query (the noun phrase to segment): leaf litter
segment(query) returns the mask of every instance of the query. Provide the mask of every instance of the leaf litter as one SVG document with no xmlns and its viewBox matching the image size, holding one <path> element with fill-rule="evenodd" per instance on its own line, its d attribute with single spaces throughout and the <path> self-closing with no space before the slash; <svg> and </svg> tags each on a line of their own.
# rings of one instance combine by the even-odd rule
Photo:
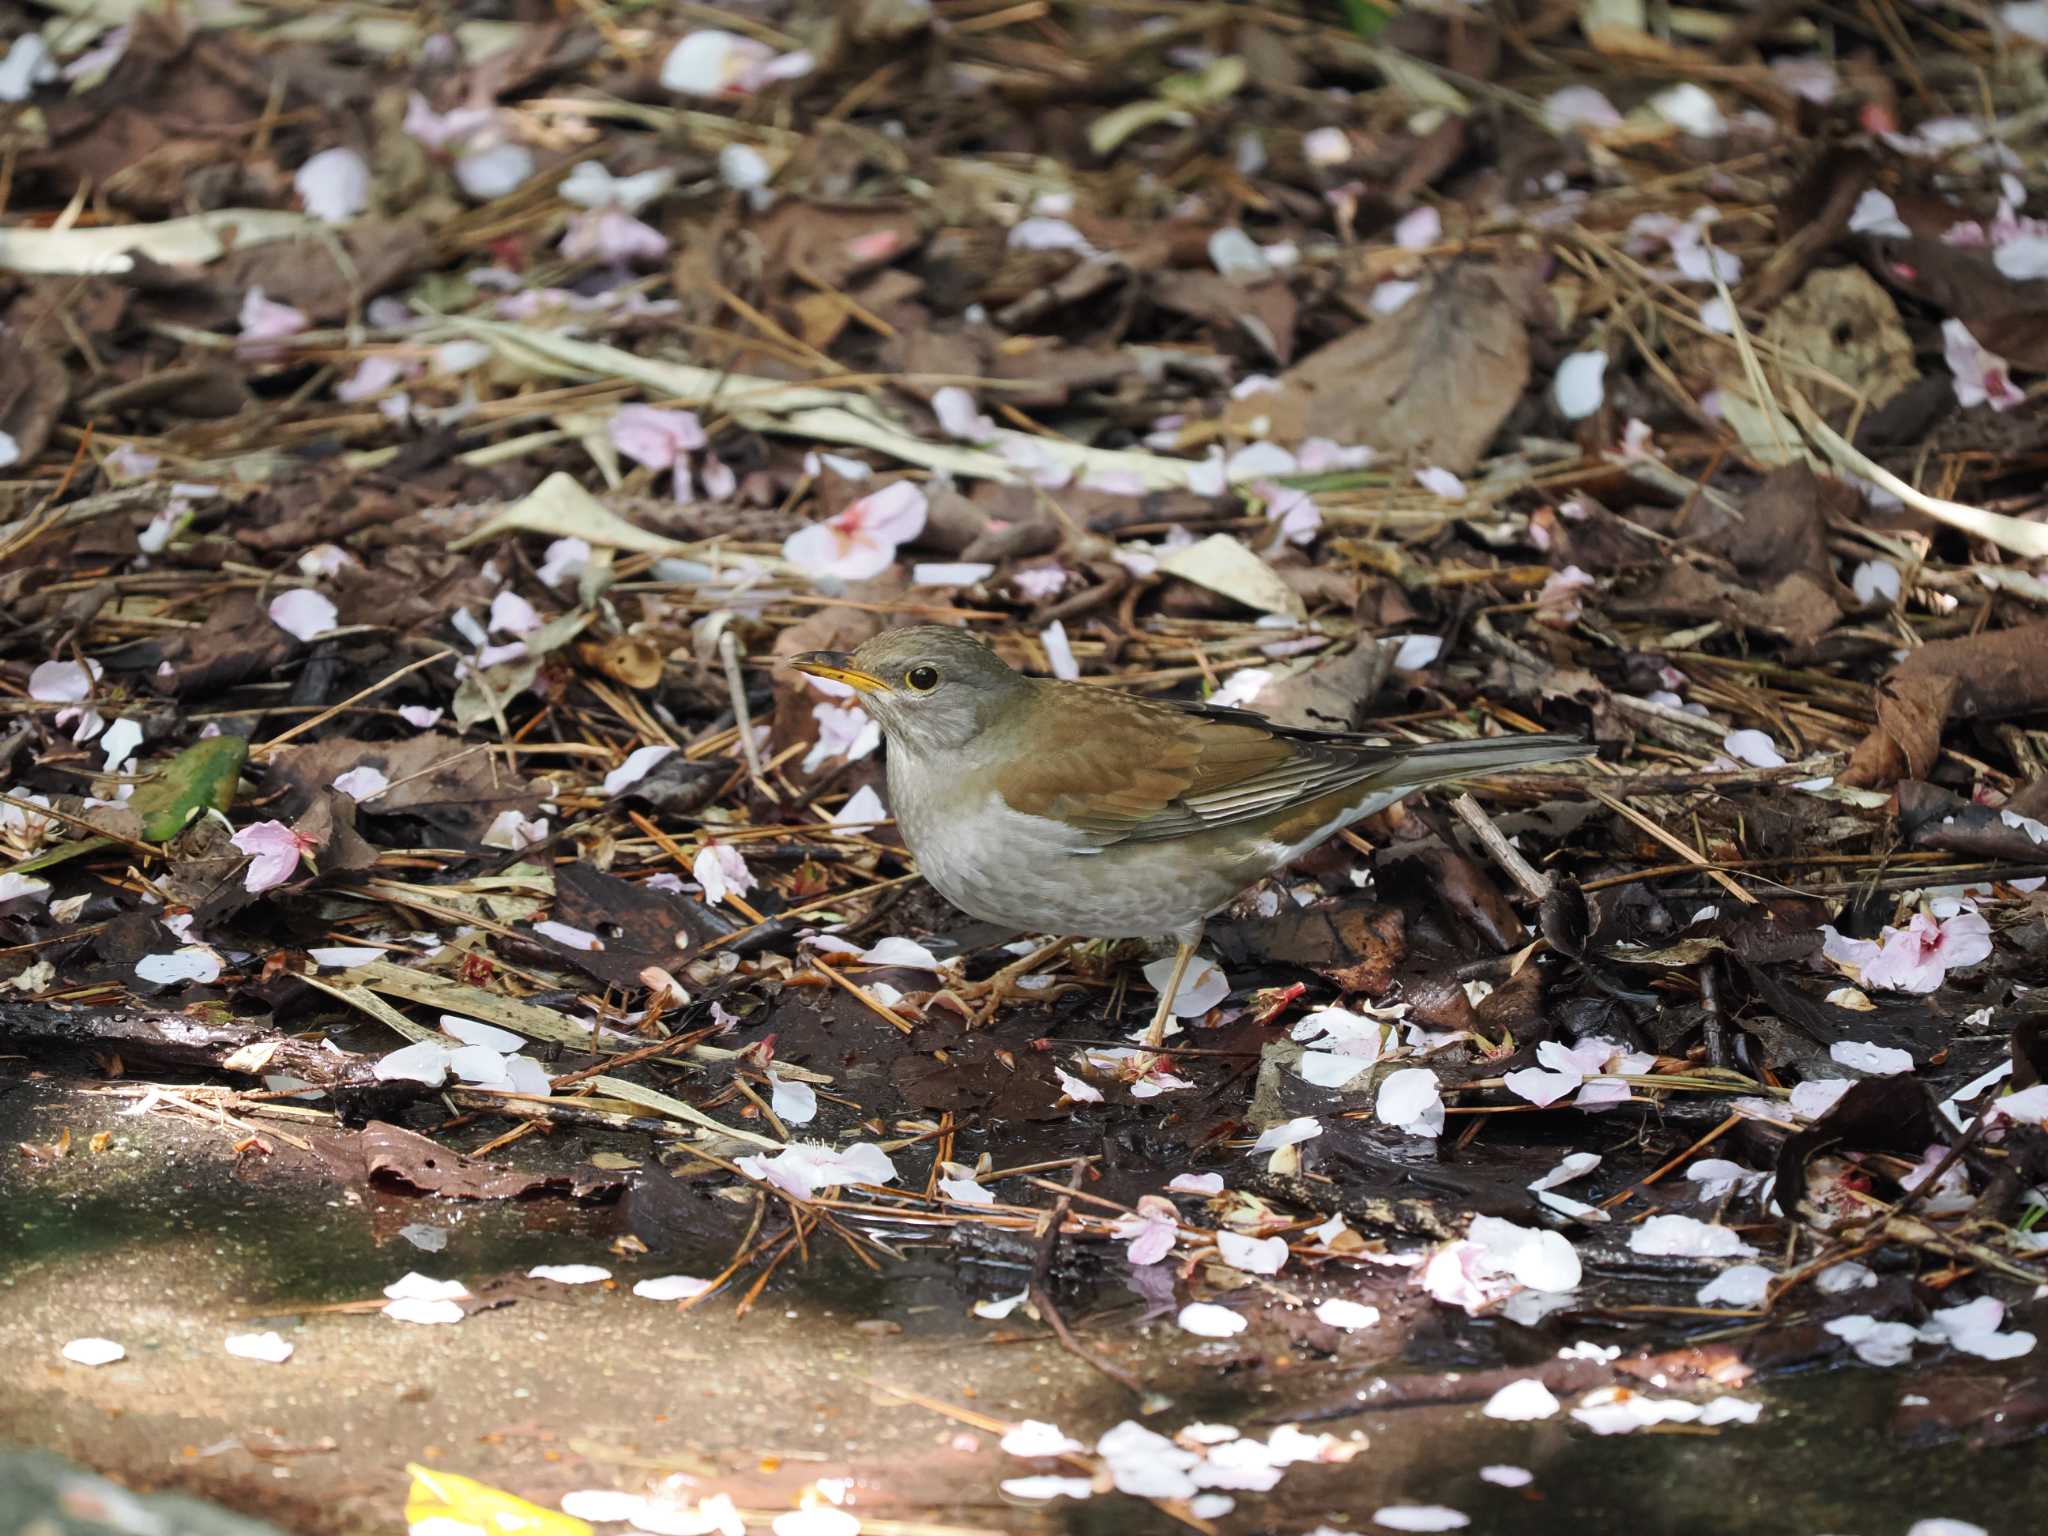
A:
<svg viewBox="0 0 2048 1536">
<path fill-rule="evenodd" d="M 558 23 L 141 11 L 117 29 L 72 3 L 0 62 L 9 162 L 0 270 L 0 412 L 0 1039 L 24 1060 L 179 1074 L 129 1108 L 317 1138 L 335 1177 L 423 1198 L 649 1203 L 684 1180 L 747 1212 L 714 1273 L 627 1276 L 634 1295 L 746 1315 L 829 1241 L 879 1272 L 937 1244 L 999 1253 L 1012 1290 L 971 1310 L 1030 1320 L 1147 1410 L 1132 1332 L 1175 1323 L 1195 1361 L 1271 1379 L 1295 1350 L 1294 1417 L 1339 1417 L 1362 1399 L 1483 1402 L 1488 1417 L 1696 1434 L 1758 1418 L 1731 1390 L 1794 1365 L 2024 1360 L 2034 1349 L 2048 1193 L 2038 1018 L 2048 832 L 2040 396 L 2048 237 L 2028 83 L 2045 43 L 2036 8 L 1805 16 L 1591 4 L 1514 35 L 1493 8 L 1269 7 L 1242 14 L 945 4 L 587 8 Z M 1181 985 L 1165 1055 L 1132 1046 L 1168 966 L 1129 944 L 1060 947 L 967 921 L 925 890 L 889 816 L 873 722 L 775 661 L 911 620 L 966 623 L 1021 668 L 1414 742 L 1563 728 L 1599 743 L 1598 761 L 1390 809 L 1244 897 Z M 1002 1485 L 1020 1500 L 1131 1494 L 1202 1530 L 1297 1463 L 1346 1461 L 1363 1439 L 1123 1421 L 1087 1446 L 1049 1425 L 1001 1427 L 1047 1469 Z M 2048 1422 L 2003 1376 L 1915 1433 L 2017 1439 Z M 523 1297 L 415 1277 L 386 1291 L 389 1316 L 443 1325 Z M 1416 1499 L 1355 1511 L 1355 1525 L 1454 1530 L 1466 1514 Z M 1021 960 L 1018 999 L 986 1018 L 975 984 Z M 1534 1375 L 1517 1344 L 1583 1332 Z M 610 1287 L 608 1268 L 562 1264 L 531 1276 Z M 1428 1370 L 1430 1335 L 1484 1369 Z"/>
</svg>

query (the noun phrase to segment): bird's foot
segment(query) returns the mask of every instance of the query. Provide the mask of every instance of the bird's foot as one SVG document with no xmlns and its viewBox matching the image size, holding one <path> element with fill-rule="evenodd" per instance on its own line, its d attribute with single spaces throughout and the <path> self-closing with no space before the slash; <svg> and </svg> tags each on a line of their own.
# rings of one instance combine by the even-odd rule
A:
<svg viewBox="0 0 2048 1536">
<path fill-rule="evenodd" d="M 955 982 L 928 998 L 927 1003 L 948 1003 L 963 1015 L 972 1029 L 992 1023 L 1005 1004 L 1021 996 L 1040 1003 L 1058 995 L 1062 988 L 1057 984 L 1039 988 L 1025 988 L 1020 984 L 1039 967 L 1063 953 L 1071 946 L 1072 940 L 1061 939 L 1043 946 L 982 980 Z"/>
</svg>

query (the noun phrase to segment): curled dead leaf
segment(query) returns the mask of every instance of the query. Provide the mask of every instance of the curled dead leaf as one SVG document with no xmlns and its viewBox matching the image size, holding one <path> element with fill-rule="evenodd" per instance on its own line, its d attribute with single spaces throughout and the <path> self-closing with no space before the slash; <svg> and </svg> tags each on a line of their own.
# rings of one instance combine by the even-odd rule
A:
<svg viewBox="0 0 2048 1536">
<path fill-rule="evenodd" d="M 601 642 L 583 642 L 577 646 L 578 657 L 584 664 L 635 691 L 647 691 L 657 686 L 662 679 L 663 659 L 660 648 L 642 636 L 626 634 Z"/>
</svg>

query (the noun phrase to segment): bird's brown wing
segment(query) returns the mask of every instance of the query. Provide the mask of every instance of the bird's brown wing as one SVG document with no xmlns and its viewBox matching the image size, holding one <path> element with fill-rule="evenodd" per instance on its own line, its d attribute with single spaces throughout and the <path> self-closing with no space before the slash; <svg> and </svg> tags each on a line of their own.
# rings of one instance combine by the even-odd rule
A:
<svg viewBox="0 0 2048 1536">
<path fill-rule="evenodd" d="M 1024 724 L 998 780 L 998 791 L 1014 810 L 1061 820 L 1103 846 L 1128 841 L 1158 841 L 1264 817 L 1388 774 L 1405 753 L 1399 749 L 1306 741 L 1239 712 L 1209 713 L 1133 696 L 1071 685 L 1043 684 L 1032 713 L 1059 722 L 1056 742 L 1029 738 Z"/>
</svg>

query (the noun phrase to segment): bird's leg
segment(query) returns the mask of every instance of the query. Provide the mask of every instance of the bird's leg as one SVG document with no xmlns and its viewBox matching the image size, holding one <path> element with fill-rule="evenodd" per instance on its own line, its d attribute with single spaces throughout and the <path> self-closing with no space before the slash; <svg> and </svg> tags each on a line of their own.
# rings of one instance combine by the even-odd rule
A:
<svg viewBox="0 0 2048 1536">
<path fill-rule="evenodd" d="M 978 982 L 957 982 L 945 988 L 943 994 L 964 1005 L 971 1024 L 976 1025 L 992 1022 L 1003 1003 L 1019 990 L 1017 983 L 1045 962 L 1065 952 L 1075 941 L 1070 938 L 1059 938 L 1039 947 L 1031 953 Z M 1034 993 L 1034 997 L 1043 998 L 1049 993 Z"/>
<path fill-rule="evenodd" d="M 1174 965 L 1166 986 L 1161 990 L 1159 1002 L 1145 1038 L 1145 1047 L 1156 1050 L 1164 1045 L 1166 1028 L 1180 987 L 1200 941 L 1201 932 L 1198 927 L 1193 934 L 1180 938 Z"/>
</svg>

